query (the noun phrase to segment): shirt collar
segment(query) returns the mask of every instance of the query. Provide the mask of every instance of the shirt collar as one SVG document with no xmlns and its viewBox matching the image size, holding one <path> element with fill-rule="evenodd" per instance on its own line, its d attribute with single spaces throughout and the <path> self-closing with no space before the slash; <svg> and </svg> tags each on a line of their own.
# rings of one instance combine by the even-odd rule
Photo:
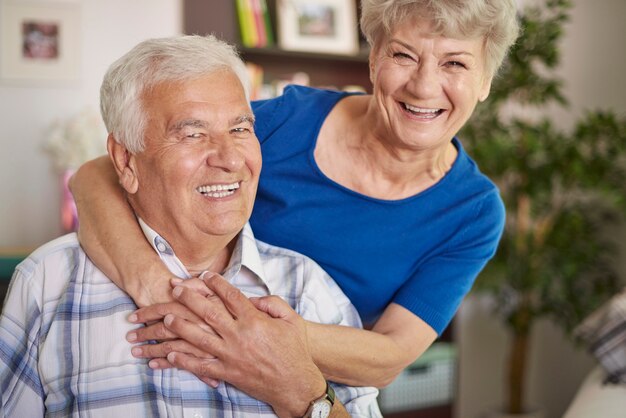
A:
<svg viewBox="0 0 626 418">
<path fill-rule="evenodd" d="M 281 278 L 270 278 L 266 277 L 256 241 L 249 223 L 246 224 L 239 235 L 229 262 L 222 275 L 229 281 L 235 276 L 240 273 L 242 266 L 257 277 L 267 287 L 270 294 L 274 294 Z M 139 223 L 144 234 L 151 245 L 171 272 L 178 277 L 187 279 L 191 277 L 187 269 L 176 255 L 169 243 L 154 230 L 144 221 L 140 218 L 138 218 Z"/>
</svg>

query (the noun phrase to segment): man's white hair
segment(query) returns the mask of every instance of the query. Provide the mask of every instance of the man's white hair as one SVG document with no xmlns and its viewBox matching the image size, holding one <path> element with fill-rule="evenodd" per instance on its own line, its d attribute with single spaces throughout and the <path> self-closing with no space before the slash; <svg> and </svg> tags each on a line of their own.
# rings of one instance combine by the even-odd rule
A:
<svg viewBox="0 0 626 418">
<path fill-rule="evenodd" d="M 123 145 L 132 153 L 142 152 L 145 145 L 143 139 L 147 118 L 141 100 L 143 92 L 162 82 L 179 82 L 200 77 L 221 70 L 230 70 L 239 78 L 248 101 L 250 87 L 246 68 L 235 48 L 211 35 L 205 36 L 190 35 L 164 38 L 149 39 L 140 43 L 112 64 L 105 75 L 100 89 L 100 104 L 102 117 L 108 132 L 113 134 L 116 140 Z"/>
</svg>

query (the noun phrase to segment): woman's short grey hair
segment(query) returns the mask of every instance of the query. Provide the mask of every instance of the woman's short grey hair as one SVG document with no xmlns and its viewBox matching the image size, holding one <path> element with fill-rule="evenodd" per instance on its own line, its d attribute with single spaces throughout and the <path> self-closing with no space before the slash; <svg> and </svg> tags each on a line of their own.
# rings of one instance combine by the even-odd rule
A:
<svg viewBox="0 0 626 418">
<path fill-rule="evenodd" d="M 487 72 L 490 76 L 494 76 L 502 63 L 509 48 L 513 45 L 519 34 L 519 24 L 517 18 L 517 8 L 515 0 L 362 0 L 360 25 L 363 33 L 371 47 L 375 48 L 401 24 L 409 18 L 417 17 L 432 21 L 435 27 L 435 34 L 461 39 L 483 37 L 485 42 L 485 64 Z"/>
<path fill-rule="evenodd" d="M 190 35 L 174 37 L 150 39 L 142 42 L 112 64 L 104 77 L 100 92 L 100 101 L 101 113 L 108 132 L 113 134 L 117 141 L 122 144 L 132 153 L 142 152 L 144 148 L 143 137 L 147 121 L 142 102 L 142 93 L 162 82 L 179 82 L 200 77 L 207 74 L 225 69 L 233 72 L 240 79 L 247 100 L 249 100 L 249 83 L 246 68 L 234 47 L 211 35 L 205 36 Z"/>
</svg>

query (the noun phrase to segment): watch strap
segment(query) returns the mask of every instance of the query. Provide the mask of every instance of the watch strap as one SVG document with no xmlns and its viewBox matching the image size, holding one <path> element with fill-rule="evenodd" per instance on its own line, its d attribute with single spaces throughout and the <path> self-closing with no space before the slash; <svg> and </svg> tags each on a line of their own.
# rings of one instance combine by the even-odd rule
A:
<svg viewBox="0 0 626 418">
<path fill-rule="evenodd" d="M 316 404 L 323 402 L 328 402 L 332 410 L 335 400 L 335 394 L 334 390 L 327 380 L 326 383 L 326 389 L 324 394 L 319 398 L 311 401 L 310 405 L 305 414 L 302 418 L 309 418 L 311 417 Z"/>
</svg>

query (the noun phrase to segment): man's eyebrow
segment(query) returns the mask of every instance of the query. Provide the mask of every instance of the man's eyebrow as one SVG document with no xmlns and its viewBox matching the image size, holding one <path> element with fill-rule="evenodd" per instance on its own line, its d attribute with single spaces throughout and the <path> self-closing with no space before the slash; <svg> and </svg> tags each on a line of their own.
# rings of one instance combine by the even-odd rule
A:
<svg viewBox="0 0 626 418">
<path fill-rule="evenodd" d="M 254 115 L 250 113 L 246 113 L 239 116 L 235 118 L 230 121 L 230 125 L 237 125 L 242 123 L 246 123 L 254 124 L 255 120 L 255 119 Z"/>
<path fill-rule="evenodd" d="M 209 125 L 204 121 L 197 119 L 185 119 L 176 123 L 170 127 L 169 132 L 176 132 L 188 127 L 207 129 Z"/>
</svg>

